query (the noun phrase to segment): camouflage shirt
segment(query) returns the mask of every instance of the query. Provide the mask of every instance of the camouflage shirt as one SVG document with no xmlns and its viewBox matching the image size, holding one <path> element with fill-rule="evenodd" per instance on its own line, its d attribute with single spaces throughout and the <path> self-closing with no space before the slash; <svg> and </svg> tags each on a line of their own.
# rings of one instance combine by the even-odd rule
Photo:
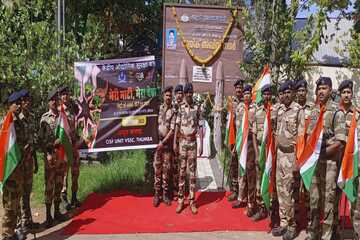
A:
<svg viewBox="0 0 360 240">
<path fill-rule="evenodd" d="M 49 111 L 43 114 L 40 121 L 39 142 L 41 144 L 43 152 L 49 152 L 53 151 L 53 145 L 56 139 L 55 133 L 56 123 L 58 116 L 59 115 L 55 114 L 50 110 Z"/>
<path fill-rule="evenodd" d="M 293 101 L 288 107 L 283 104 L 279 107 L 277 115 L 277 127 L 275 132 L 276 138 L 277 136 L 277 141 L 280 146 L 287 147 L 295 146 L 298 134 L 299 129 L 303 129 L 304 122 L 304 112 L 301 106 L 297 103 Z"/>
<path fill-rule="evenodd" d="M 185 101 L 179 106 L 179 111 L 176 118 L 176 124 L 179 128 L 180 134 L 185 135 L 192 135 L 197 134 L 197 133 L 199 129 L 201 119 L 202 121 L 202 117 L 203 111 L 201 105 L 199 105 L 195 103 L 189 104 Z"/>
<path fill-rule="evenodd" d="M 171 129 L 174 129 L 175 121 L 175 115 L 174 108 L 171 104 L 169 107 L 164 103 L 160 106 L 158 120 L 158 130 L 160 139 L 164 139 Z"/>
<path fill-rule="evenodd" d="M 266 109 L 262 103 L 261 105 L 257 105 L 255 108 L 255 115 L 252 127 L 252 131 L 256 136 L 256 138 L 259 144 L 261 143 L 264 131 L 264 124 L 266 116 Z M 276 115 L 277 111 L 274 112 L 273 110 L 273 106 L 270 107 L 271 115 L 272 129 L 275 130 L 276 128 Z"/>
<path fill-rule="evenodd" d="M 356 107 L 352 106 L 347 110 L 346 110 L 343 108 L 341 108 L 344 114 L 345 125 L 346 129 L 346 136 L 348 136 L 348 134 L 350 127 L 352 119 L 355 110 L 356 115 L 356 119 L 358 122 L 360 112 L 359 111 Z"/>
<path fill-rule="evenodd" d="M 245 104 L 246 103 L 243 102 L 239 103 L 235 111 L 235 123 L 237 132 L 240 127 L 243 116 L 245 112 Z M 252 130 L 252 123 L 254 122 L 255 114 L 255 109 L 256 105 L 252 103 L 249 106 L 249 122 L 249 140 L 252 140 L 251 134 Z"/>
<path fill-rule="evenodd" d="M 30 112 L 26 114 L 25 115 L 22 111 L 19 115 L 19 118 L 22 123 L 24 128 L 23 131 L 25 133 L 23 133 L 25 140 L 24 140 L 26 144 L 30 146 L 32 151 L 38 148 L 38 137 L 37 132 L 38 128 L 36 122 L 35 115 Z"/>
</svg>

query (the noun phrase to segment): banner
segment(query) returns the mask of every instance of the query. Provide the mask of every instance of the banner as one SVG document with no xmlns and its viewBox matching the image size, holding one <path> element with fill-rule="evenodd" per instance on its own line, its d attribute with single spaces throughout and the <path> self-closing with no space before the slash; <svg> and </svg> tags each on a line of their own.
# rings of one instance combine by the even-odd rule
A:
<svg viewBox="0 0 360 240">
<path fill-rule="evenodd" d="M 161 89 L 156 81 L 155 60 L 154 56 L 97 61 L 85 62 L 76 62 L 74 68 L 75 74 L 78 111 L 76 119 L 78 134 L 82 136 L 82 144 L 79 151 L 88 152 L 95 152 L 119 150 L 149 148 L 155 148 L 158 142 L 157 123 L 159 103 L 159 97 Z"/>
<path fill-rule="evenodd" d="M 244 37 L 241 30 L 242 23 L 239 19 L 241 10 L 222 7 L 170 4 L 164 4 L 163 49 L 163 82 L 165 86 L 175 86 L 186 77 L 194 86 L 194 91 L 204 93 L 209 92 L 215 94 L 215 88 L 217 65 L 221 60 L 223 64 L 224 84 L 224 91 L 226 95 L 232 95 L 234 92 L 233 83 L 242 76 L 239 66 L 243 59 L 243 41 Z"/>
</svg>

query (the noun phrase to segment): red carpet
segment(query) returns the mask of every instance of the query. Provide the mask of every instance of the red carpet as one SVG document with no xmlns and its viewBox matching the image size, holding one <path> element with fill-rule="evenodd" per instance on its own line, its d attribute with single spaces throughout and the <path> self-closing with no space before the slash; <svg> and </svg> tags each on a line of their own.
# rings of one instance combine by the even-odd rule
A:
<svg viewBox="0 0 360 240">
<path fill-rule="evenodd" d="M 84 234 L 113 234 L 138 233 L 188 232 L 215 231 L 269 231 L 269 221 L 265 220 L 255 223 L 246 216 L 243 209 L 232 209 L 231 204 L 226 201 L 226 193 L 222 192 L 209 192 L 197 194 L 197 203 L 199 210 L 198 215 L 192 215 L 188 207 L 180 214 L 176 214 L 175 210 L 177 205 L 175 201 L 169 208 L 162 203 L 157 209 L 152 206 L 152 196 L 146 196 L 136 195 L 126 192 L 119 192 L 108 194 L 91 194 L 86 200 L 82 207 L 81 211 L 63 231 L 63 235 Z"/>
</svg>

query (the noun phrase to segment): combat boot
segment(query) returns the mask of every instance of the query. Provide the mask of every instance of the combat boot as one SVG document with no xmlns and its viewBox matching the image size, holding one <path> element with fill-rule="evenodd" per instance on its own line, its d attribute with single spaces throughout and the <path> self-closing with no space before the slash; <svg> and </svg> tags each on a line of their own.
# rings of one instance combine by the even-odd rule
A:
<svg viewBox="0 0 360 240">
<path fill-rule="evenodd" d="M 2 240 L 17 240 L 17 238 L 16 233 L 15 235 L 8 237 L 3 237 Z"/>
<path fill-rule="evenodd" d="M 26 232 L 25 234 L 21 228 L 17 229 L 15 231 L 15 237 L 16 235 L 15 239 L 18 240 L 26 240 Z"/>
<path fill-rule="evenodd" d="M 78 193 L 74 192 L 72 194 L 71 202 L 71 206 L 75 208 L 81 207 L 79 206 L 81 205 L 79 200 L 77 198 L 77 194 Z"/>
<path fill-rule="evenodd" d="M 273 236 L 277 237 L 282 236 L 286 233 L 287 233 L 287 229 L 285 227 L 277 226 L 278 227 L 274 227 L 271 231 Z"/>
<path fill-rule="evenodd" d="M 54 220 L 56 220 L 58 222 L 64 222 L 66 219 L 65 215 L 60 212 L 60 208 L 59 207 L 60 203 L 54 203 Z"/>
<path fill-rule="evenodd" d="M 247 203 L 243 201 L 238 200 L 232 204 L 232 208 L 234 209 L 241 208 L 245 208 L 247 205 Z"/>
<path fill-rule="evenodd" d="M 198 212 L 198 210 L 196 206 L 195 202 L 191 201 L 190 203 L 190 207 L 192 214 L 196 215 Z"/>
<path fill-rule="evenodd" d="M 154 207 L 158 207 L 160 204 L 160 199 L 158 193 L 155 193 L 153 200 L 153 205 Z"/>
<path fill-rule="evenodd" d="M 184 201 L 183 200 L 179 200 L 178 203 L 178 205 L 176 209 L 176 213 L 180 214 L 184 207 Z"/>
<path fill-rule="evenodd" d="M 246 213 L 247 217 L 251 218 L 251 217 L 255 215 L 256 211 L 254 207 L 247 207 Z"/>
<path fill-rule="evenodd" d="M 53 219 L 51 215 L 51 204 L 46 204 L 46 219 L 44 223 L 45 227 L 47 228 L 51 228 L 53 225 Z"/>
<path fill-rule="evenodd" d="M 62 192 L 61 195 L 62 199 L 64 203 L 64 206 L 67 211 L 70 211 L 71 209 L 71 205 L 68 200 L 67 195 L 67 193 L 66 192 Z"/>
<path fill-rule="evenodd" d="M 232 192 L 227 198 L 228 201 L 231 202 L 237 200 L 238 197 L 238 193 L 236 192 Z"/>
<path fill-rule="evenodd" d="M 297 231 L 292 231 L 288 230 L 282 237 L 283 240 L 291 240 L 295 239 L 298 235 Z"/>
<path fill-rule="evenodd" d="M 263 208 L 261 208 L 260 211 L 259 211 L 251 218 L 255 221 L 259 221 L 263 219 L 267 218 L 268 214 L 266 210 Z"/>
<path fill-rule="evenodd" d="M 171 201 L 169 197 L 168 198 L 168 194 L 164 194 L 163 197 L 163 202 L 168 206 L 172 205 L 171 204 Z"/>
</svg>

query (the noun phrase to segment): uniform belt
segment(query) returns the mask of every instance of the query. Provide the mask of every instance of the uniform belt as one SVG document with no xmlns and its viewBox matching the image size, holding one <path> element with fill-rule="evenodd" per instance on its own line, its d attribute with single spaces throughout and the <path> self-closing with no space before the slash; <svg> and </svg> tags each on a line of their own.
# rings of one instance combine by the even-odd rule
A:
<svg viewBox="0 0 360 240">
<path fill-rule="evenodd" d="M 181 134 L 180 132 L 180 139 L 184 139 L 190 141 L 195 141 L 196 139 L 196 135 L 195 133 L 186 135 L 187 134 Z"/>
<path fill-rule="evenodd" d="M 279 144 L 278 146 L 279 150 L 283 152 L 284 153 L 291 153 L 295 152 L 295 147 L 293 146 L 283 146 Z"/>
</svg>

